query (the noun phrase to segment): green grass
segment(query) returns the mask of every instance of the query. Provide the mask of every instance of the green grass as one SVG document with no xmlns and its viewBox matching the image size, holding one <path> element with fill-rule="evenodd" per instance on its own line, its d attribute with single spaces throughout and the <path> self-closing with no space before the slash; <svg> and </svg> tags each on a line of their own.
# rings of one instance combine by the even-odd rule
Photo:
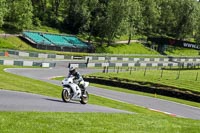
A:
<svg viewBox="0 0 200 133">
<path fill-rule="evenodd" d="M 146 36 L 140 35 L 135 35 L 133 36 L 132 36 L 131 40 L 145 40 L 148 38 Z M 128 35 L 124 35 L 119 37 L 114 38 L 114 41 L 124 41 L 129 39 L 129 36 Z"/>
<path fill-rule="evenodd" d="M 13 132 L 20 133 L 25 133 L 29 132 L 34 133 L 42 132 L 55 133 L 62 133 L 66 132 L 73 133 L 127 133 L 139 132 L 144 133 L 161 133 L 159 132 L 166 133 L 198 133 L 200 129 L 199 125 L 199 121 L 186 119 L 172 118 L 168 119 L 164 116 L 156 116 L 137 114 L 138 115 L 124 114 L 116 114 L 94 113 L 49 113 L 27 112 L 0 112 L 0 125 L 1 133 Z"/>
<path fill-rule="evenodd" d="M 56 85 L 54 85 L 44 82 L 37 80 L 35 80 L 21 76 L 10 74 L 12 73 L 7 73 L 2 70 L 7 67 L 0 65 L 0 89 L 5 89 L 9 90 L 20 91 L 32 93 L 44 95 L 48 96 L 59 97 L 61 92 L 61 90 L 62 88 Z M 14 68 L 10 66 L 9 66 L 9 68 Z"/>
<path fill-rule="evenodd" d="M 34 31 L 43 32 L 47 32 L 51 33 L 60 34 L 61 32 L 57 29 L 46 26 L 41 26 L 37 27 L 34 27 Z"/>
<path fill-rule="evenodd" d="M 175 47 L 173 48 L 174 47 L 169 47 L 167 51 L 164 52 L 168 55 L 175 56 L 199 56 L 200 55 L 198 50 L 186 48 Z"/>
<path fill-rule="evenodd" d="M 87 132 L 106 132 L 104 133 L 111 132 L 137 132 L 160 133 L 161 129 L 163 133 L 174 132 L 189 133 L 198 133 L 200 129 L 200 120 L 195 120 L 172 117 L 164 114 L 151 111 L 142 107 L 135 106 L 127 103 L 123 103 L 109 99 L 104 98 L 92 95 L 90 95 L 90 99 L 89 103 L 94 104 L 106 106 L 129 111 L 135 112 L 138 114 L 124 114 L 102 113 L 65 113 L 36 112 L 0 112 L 0 129 L 1 133 L 14 132 L 18 133 L 27 132 L 34 132 L 32 133 L 41 132 Z M 3 69 L 9 66 L 0 66 L 0 88 L 3 89 L 22 91 L 45 95 L 55 97 L 60 97 L 61 87 L 47 83 L 36 80 L 15 75 L 4 72 Z"/>
<path fill-rule="evenodd" d="M 101 73 L 89 74 L 92 76 L 96 76 L 108 78 L 113 78 L 115 77 L 123 79 L 128 79 L 134 81 L 150 82 L 158 84 L 164 84 L 162 85 L 173 86 L 182 89 L 190 90 L 200 92 L 200 85 L 199 87 L 200 81 L 200 76 L 197 76 L 200 74 L 200 70 L 184 70 L 180 71 L 180 76 L 178 70 L 164 70 L 162 73 L 162 70 L 147 70 L 145 73 L 145 70 L 140 70 L 136 71 L 132 71 L 130 75 L 130 72 L 122 72 L 118 73 L 114 72 L 108 73 Z M 161 76 L 162 74 L 162 78 Z M 148 86 L 148 83 L 147 84 Z"/>
<path fill-rule="evenodd" d="M 0 38 L 0 48 L 3 49 L 10 49 L 25 50 L 35 50 L 35 49 L 28 45 L 20 39 L 17 37 L 11 36 L 13 37 L 4 37 Z"/>
<path fill-rule="evenodd" d="M 0 34 L 5 33 L 5 31 L 3 31 L 0 27 Z"/>
<path fill-rule="evenodd" d="M 160 54 L 155 51 L 150 49 L 149 49 L 143 45 L 139 43 L 131 43 L 130 45 L 124 44 L 118 44 L 107 47 L 106 46 L 98 47 L 97 48 L 97 52 L 102 53 L 118 54 L 147 54 L 158 55 Z"/>
</svg>

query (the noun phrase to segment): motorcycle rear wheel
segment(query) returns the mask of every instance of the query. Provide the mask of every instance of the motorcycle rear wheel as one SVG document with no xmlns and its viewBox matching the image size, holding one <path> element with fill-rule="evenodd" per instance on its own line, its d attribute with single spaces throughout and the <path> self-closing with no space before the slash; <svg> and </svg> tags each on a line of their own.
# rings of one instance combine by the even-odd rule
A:
<svg viewBox="0 0 200 133">
<path fill-rule="evenodd" d="M 71 97 L 68 91 L 64 89 L 63 89 L 61 94 L 63 102 L 64 101 L 65 102 L 69 102 L 71 98 Z"/>
<path fill-rule="evenodd" d="M 86 92 L 86 97 L 81 96 L 81 98 L 80 103 L 83 104 L 87 104 L 89 99 L 89 94 L 86 90 L 85 94 Z"/>
</svg>

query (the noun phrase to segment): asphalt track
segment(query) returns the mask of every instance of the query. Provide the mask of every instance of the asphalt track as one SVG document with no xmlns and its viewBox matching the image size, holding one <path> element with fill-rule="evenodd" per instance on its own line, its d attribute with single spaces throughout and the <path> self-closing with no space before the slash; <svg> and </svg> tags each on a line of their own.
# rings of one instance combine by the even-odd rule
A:
<svg viewBox="0 0 200 133">
<path fill-rule="evenodd" d="M 89 86 L 88 89 L 89 93 L 97 95 L 124 102 L 140 106 L 153 110 L 165 113 L 171 115 L 179 117 L 182 117 L 194 119 L 200 119 L 200 108 L 198 108 L 177 103 L 160 99 L 143 96 L 119 92 Z M 4 71 L 8 72 L 40 80 L 58 85 L 62 85 L 60 81 L 50 80 L 50 78 L 58 76 L 63 76 L 67 75 L 67 67 L 66 69 L 67 64 L 62 64 L 61 62 L 61 64 L 54 68 L 50 68 L 44 69 L 45 68 L 40 69 L 36 68 L 36 69 L 29 68 L 23 69 L 7 69 Z M 52 100 L 46 100 L 50 98 L 45 98 L 41 99 L 45 100 L 52 103 L 51 104 L 55 106 L 58 104 L 62 104 L 61 108 L 65 106 L 66 106 L 67 109 L 65 111 L 70 108 L 73 110 L 70 111 L 77 112 L 83 110 L 83 113 L 86 106 L 88 112 L 94 112 L 91 110 L 98 110 L 93 107 L 89 108 L 89 106 L 94 106 L 89 104 L 83 106 L 79 104 L 77 108 L 80 107 L 78 110 L 72 108 L 78 104 L 67 104 L 60 102 L 60 99 L 51 98 L 50 99 Z M 83 74 L 90 73 L 98 71 L 102 71 L 101 70 L 89 69 L 79 69 L 79 72 Z M 112 111 L 108 111 L 99 109 L 99 112 L 110 112 Z M 114 112 L 124 112 L 122 111 L 113 109 Z M 4 100 L 4 104 L 8 105 L 6 100 Z M 2 99 L 0 99 L 0 105 L 3 105 L 2 104 Z M 47 111 L 48 109 L 51 111 L 50 107 L 47 107 Z M 1 106 L 0 106 L 0 110 L 2 110 Z M 105 107 L 102 107 L 98 106 L 98 107 L 103 108 Z M 16 100 L 18 99 L 12 99 L 14 100 L 12 101 Z M 13 97 L 9 97 L 9 99 L 11 98 Z"/>
<path fill-rule="evenodd" d="M 83 105 L 78 102 L 65 103 L 60 99 L 50 97 L 39 95 L 22 92 L 11 91 L 5 90 L 0 90 L 0 110 L 3 111 L 31 111 L 50 112 L 102 112 L 111 113 L 115 112 L 120 113 L 130 113 L 128 112 L 119 110 L 111 108 L 104 107 L 100 106 L 94 105 L 89 104 Z"/>
</svg>

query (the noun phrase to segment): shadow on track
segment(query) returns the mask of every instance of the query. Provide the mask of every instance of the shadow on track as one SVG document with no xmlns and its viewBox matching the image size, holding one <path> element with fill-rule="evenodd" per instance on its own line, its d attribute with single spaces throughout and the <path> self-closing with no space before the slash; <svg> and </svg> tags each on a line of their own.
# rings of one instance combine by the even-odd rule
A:
<svg viewBox="0 0 200 133">
<path fill-rule="evenodd" d="M 64 102 L 61 100 L 56 99 L 44 98 L 46 100 L 56 102 L 62 103 L 66 103 L 67 102 Z M 73 104 L 78 104 L 83 105 L 78 102 L 71 101 L 67 103 Z"/>
</svg>

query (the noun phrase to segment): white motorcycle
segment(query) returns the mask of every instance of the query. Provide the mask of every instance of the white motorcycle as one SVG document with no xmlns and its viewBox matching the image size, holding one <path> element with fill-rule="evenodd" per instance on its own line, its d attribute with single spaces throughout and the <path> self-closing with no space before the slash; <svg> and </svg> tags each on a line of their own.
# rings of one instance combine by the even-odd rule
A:
<svg viewBox="0 0 200 133">
<path fill-rule="evenodd" d="M 85 104 L 87 103 L 89 99 L 89 95 L 87 91 L 85 89 L 85 91 L 76 84 L 76 80 L 74 80 L 75 77 L 73 76 L 69 76 L 71 77 L 65 78 L 63 79 L 62 82 L 63 89 L 61 94 L 62 98 L 63 101 L 66 102 L 70 102 L 72 100 L 76 101 L 80 101 L 81 104 Z M 84 84 L 83 82 L 84 88 L 85 88 L 89 86 L 89 82 L 84 82 L 83 80 Z"/>
</svg>

